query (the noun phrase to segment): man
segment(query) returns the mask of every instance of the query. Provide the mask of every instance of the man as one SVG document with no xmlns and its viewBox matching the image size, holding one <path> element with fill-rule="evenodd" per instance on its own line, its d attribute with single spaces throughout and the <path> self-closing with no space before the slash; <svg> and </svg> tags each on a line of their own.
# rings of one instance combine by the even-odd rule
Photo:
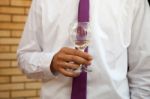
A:
<svg viewBox="0 0 150 99">
<path fill-rule="evenodd" d="M 72 80 L 81 75 L 73 70 L 80 68 L 80 64 L 85 65 L 90 65 L 92 72 L 87 72 L 87 99 L 150 99 L 150 32 L 150 9 L 147 0 L 90 0 L 90 26 L 92 34 L 91 44 L 90 44 L 88 49 L 88 53 L 84 52 L 74 49 L 74 46 L 69 39 L 69 34 L 70 24 L 76 20 L 77 20 L 77 14 L 78 10 L 79 0 L 33 0 L 33 1 L 29 15 L 17 53 L 18 57 L 18 61 L 20 66 L 23 71 L 29 78 L 36 79 L 42 79 L 43 82 L 41 90 L 41 99 L 71 99 L 72 85 Z"/>
</svg>

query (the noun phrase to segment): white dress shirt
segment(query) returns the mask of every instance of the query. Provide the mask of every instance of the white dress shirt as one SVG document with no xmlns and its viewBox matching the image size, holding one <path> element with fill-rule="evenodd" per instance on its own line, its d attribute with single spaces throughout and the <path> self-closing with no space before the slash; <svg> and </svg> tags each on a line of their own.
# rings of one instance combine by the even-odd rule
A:
<svg viewBox="0 0 150 99">
<path fill-rule="evenodd" d="M 92 38 L 91 43 L 89 47 L 89 52 L 93 57 L 93 62 L 91 66 L 93 71 L 88 74 L 87 99 L 150 99 L 150 9 L 147 0 L 90 0 L 90 22 L 92 34 Z M 43 82 L 41 90 L 41 99 L 70 99 L 71 93 L 72 82 L 72 78 L 66 77 L 60 74 L 56 77 L 52 74 L 49 68 L 54 54 L 59 51 L 63 47 L 74 47 L 69 38 L 69 33 L 68 31 L 71 23 L 77 19 L 78 6 L 79 0 L 33 0 L 29 15 L 22 37 L 17 53 L 18 59 L 19 64 L 24 73 L 30 78 L 35 79 L 42 79 Z"/>
</svg>

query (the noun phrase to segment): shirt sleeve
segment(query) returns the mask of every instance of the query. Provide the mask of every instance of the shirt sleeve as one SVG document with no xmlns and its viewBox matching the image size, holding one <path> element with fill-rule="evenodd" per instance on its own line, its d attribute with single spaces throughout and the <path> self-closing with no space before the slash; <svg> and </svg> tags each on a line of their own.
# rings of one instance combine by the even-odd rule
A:
<svg viewBox="0 0 150 99">
<path fill-rule="evenodd" d="M 19 65 L 19 66 L 23 72 L 27 75 L 27 77 L 34 79 L 36 79 L 49 80 L 55 77 L 50 70 L 50 67 L 51 61 L 55 52 L 45 52 L 43 51 L 41 45 L 42 47 L 42 18 L 41 11 L 42 11 L 41 7 L 41 3 L 39 3 L 43 0 L 33 0 L 32 3 L 29 14 L 22 37 L 17 51 L 17 57 Z"/>
<path fill-rule="evenodd" d="M 130 89 L 131 99 L 150 99 L 150 9 L 147 0 L 134 0 L 136 1 L 135 5 L 136 7 L 134 13 L 135 16 L 134 17 L 133 28 L 132 26 L 131 44 L 128 50 L 129 56 L 129 68 L 128 75 L 129 85 Z"/>
</svg>

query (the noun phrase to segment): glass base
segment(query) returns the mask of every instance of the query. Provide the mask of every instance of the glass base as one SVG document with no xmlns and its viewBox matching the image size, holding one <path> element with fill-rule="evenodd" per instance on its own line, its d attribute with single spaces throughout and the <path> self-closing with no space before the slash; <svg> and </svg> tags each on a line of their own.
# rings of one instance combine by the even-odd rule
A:
<svg viewBox="0 0 150 99">
<path fill-rule="evenodd" d="M 74 71 L 74 72 L 79 73 L 83 72 L 81 71 L 88 72 L 92 72 L 92 69 L 89 68 L 81 64 L 79 68 L 75 70 Z"/>
</svg>

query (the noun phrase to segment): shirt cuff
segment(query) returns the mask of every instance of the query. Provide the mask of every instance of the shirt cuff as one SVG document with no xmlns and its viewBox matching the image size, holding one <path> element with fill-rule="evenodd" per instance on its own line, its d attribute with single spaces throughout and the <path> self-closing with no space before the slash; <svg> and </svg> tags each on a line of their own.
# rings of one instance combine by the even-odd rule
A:
<svg viewBox="0 0 150 99">
<path fill-rule="evenodd" d="M 51 64 L 54 54 L 55 56 L 55 51 L 54 53 L 48 53 L 45 55 L 45 59 L 43 61 L 44 65 L 42 67 L 44 76 L 44 80 L 49 80 L 57 77 L 57 73 L 53 73 L 50 69 Z"/>
</svg>

